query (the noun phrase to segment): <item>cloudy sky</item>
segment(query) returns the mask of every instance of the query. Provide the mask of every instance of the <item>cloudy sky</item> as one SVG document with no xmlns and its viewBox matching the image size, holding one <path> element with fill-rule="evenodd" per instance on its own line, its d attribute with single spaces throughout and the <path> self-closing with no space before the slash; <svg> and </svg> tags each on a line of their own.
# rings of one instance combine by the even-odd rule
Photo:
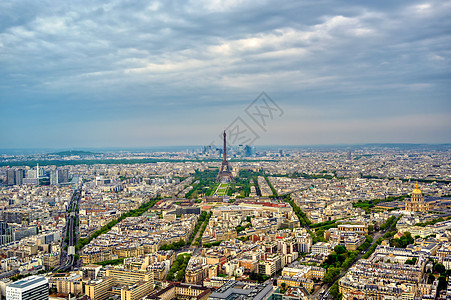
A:
<svg viewBox="0 0 451 300">
<path fill-rule="evenodd" d="M 415 143 L 451 143 L 451 1 L 329 1 L 325 0 L 261 1 L 232 0 L 174 1 L 17 1 L 0 1 L 0 148 L 45 147 L 135 147 L 209 144 L 221 131 L 240 117 L 257 136 L 256 145 L 282 145 L 339 144 L 394 142 Z M 280 109 L 263 127 L 258 126 L 245 110 L 263 90 Z"/>
</svg>

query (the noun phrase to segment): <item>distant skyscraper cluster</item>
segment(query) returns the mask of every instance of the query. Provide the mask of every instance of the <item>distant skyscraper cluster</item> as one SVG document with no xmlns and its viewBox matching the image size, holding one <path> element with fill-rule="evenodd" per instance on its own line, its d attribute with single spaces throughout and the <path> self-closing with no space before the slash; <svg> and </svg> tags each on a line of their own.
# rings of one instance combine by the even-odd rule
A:
<svg viewBox="0 0 451 300">
<path fill-rule="evenodd" d="M 244 148 L 244 153 L 246 157 L 248 157 L 255 156 L 256 154 L 256 148 L 253 146 L 246 145 Z"/>
<path fill-rule="evenodd" d="M 68 182 L 69 178 L 69 174 L 67 169 L 56 169 L 50 171 L 50 184 L 52 185 L 56 185 L 61 183 Z"/>
<path fill-rule="evenodd" d="M 246 145 L 240 145 L 236 146 L 231 146 L 233 147 L 228 146 L 228 150 L 229 156 L 234 157 L 252 157 L 256 156 L 256 149 L 254 146 Z M 222 156 L 223 154 L 223 149 L 218 148 L 215 146 L 210 145 L 206 146 L 203 146 L 201 152 L 204 155 L 218 156 Z"/>
<path fill-rule="evenodd" d="M 25 170 L 21 169 L 13 170 L 15 169 L 10 169 L 8 170 L 6 176 L 7 174 L 6 184 L 9 185 L 21 185 L 23 184 L 23 180 L 25 177 Z"/>
<path fill-rule="evenodd" d="M 42 167 L 41 169 L 38 165 L 34 168 L 27 170 L 19 168 L 20 169 L 11 169 L 7 170 L 6 175 L 6 185 L 17 185 L 28 184 L 39 185 L 39 179 L 50 180 L 50 184 L 55 185 L 67 182 L 69 181 L 69 174 L 68 169 L 61 169 L 57 168 L 46 172 Z"/>
</svg>

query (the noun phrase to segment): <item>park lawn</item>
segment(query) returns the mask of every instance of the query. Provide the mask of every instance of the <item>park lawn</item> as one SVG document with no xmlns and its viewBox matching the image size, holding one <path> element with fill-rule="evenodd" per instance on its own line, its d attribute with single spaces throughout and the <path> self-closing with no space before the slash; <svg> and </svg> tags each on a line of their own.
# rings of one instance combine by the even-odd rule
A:
<svg viewBox="0 0 451 300">
<path fill-rule="evenodd" d="M 218 196 L 223 196 L 227 195 L 228 184 L 226 183 L 222 183 L 220 184 L 219 184 L 216 190 L 213 194 L 214 196 L 215 192 Z"/>
</svg>

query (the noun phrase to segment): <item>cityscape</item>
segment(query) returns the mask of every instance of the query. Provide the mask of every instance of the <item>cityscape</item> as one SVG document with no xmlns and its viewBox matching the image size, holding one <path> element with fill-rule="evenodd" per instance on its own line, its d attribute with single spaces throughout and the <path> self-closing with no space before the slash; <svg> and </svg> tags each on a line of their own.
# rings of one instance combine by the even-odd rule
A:
<svg viewBox="0 0 451 300">
<path fill-rule="evenodd" d="M 338 0 L 170 0 L 100 1 L 17 0 L 0 2 L 0 300 L 451 300 L 451 0 L 348 1 Z"/>
<path fill-rule="evenodd" d="M 85 151 L 71 151 L 32 155 L 2 155 L 0 208 L 1 244 L 1 296 L 12 300 L 16 294 L 41 291 L 46 299 L 176 299 L 180 298 L 213 299 L 339 299 L 447 299 L 451 294 L 451 284 L 448 280 L 451 269 L 451 152 L 450 146 L 404 145 L 371 145 L 350 147 L 333 147 L 265 150 L 255 146 L 228 146 L 225 131 L 223 148 L 204 147 L 176 152 L 107 153 L 102 154 Z"/>
</svg>

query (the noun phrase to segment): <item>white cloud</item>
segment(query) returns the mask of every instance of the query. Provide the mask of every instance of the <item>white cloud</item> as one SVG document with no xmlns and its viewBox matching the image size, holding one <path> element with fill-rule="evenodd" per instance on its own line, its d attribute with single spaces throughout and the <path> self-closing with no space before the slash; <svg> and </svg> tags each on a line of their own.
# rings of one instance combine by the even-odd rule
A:
<svg viewBox="0 0 451 300">
<path fill-rule="evenodd" d="M 190 4 L 195 7 L 199 7 L 199 9 L 205 10 L 208 12 L 225 12 L 236 9 L 243 5 L 248 5 L 252 3 L 256 4 L 255 3 L 255 1 L 247 0 L 198 0 L 196 1 L 190 1 Z"/>
</svg>

